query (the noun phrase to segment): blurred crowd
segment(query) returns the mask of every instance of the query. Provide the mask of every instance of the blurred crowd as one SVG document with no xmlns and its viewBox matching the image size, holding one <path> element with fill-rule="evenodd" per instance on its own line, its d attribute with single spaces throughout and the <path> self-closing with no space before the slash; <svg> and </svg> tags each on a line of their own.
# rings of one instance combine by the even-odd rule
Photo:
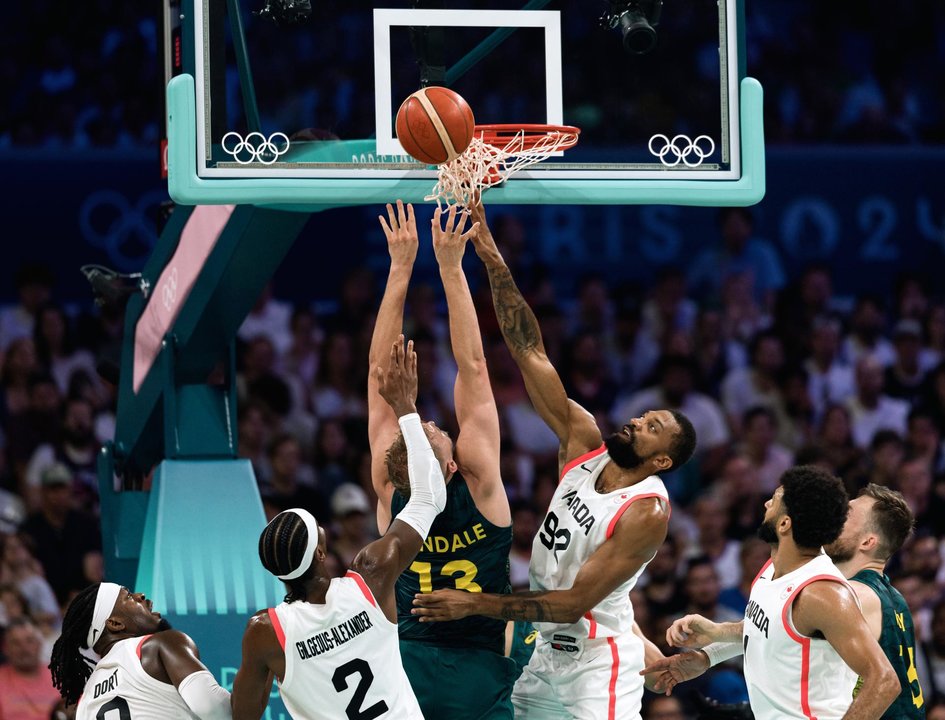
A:
<svg viewBox="0 0 945 720">
<path fill-rule="evenodd" d="M 918 636 L 916 664 L 927 701 L 945 690 L 945 298 L 920 274 L 902 272 L 892 296 L 837 297 L 828 270 L 816 264 L 788 277 L 773 246 L 754 235 L 750 210 L 732 207 L 718 212 L 717 239 L 687 268 L 663 268 L 648 287 L 614 285 L 603 274 L 583 277 L 574 296 L 562 296 L 533 256 L 519 219 L 496 212 L 491 220 L 495 237 L 541 324 L 545 346 L 571 397 L 592 412 L 605 432 L 650 408 L 679 408 L 692 419 L 699 441 L 693 462 L 665 478 L 674 503 L 670 535 L 632 595 L 638 622 L 660 646 L 669 622 L 695 611 L 720 622 L 742 617 L 750 584 L 769 552 L 755 536 L 766 501 L 789 465 L 820 463 L 843 478 L 852 496 L 869 481 L 894 488 L 904 494 L 918 519 L 915 533 L 888 569 L 914 614 Z M 21 649 L 20 635 L 29 634 L 36 666 L 43 669 L 66 603 L 77 590 L 102 577 L 95 461 L 97 451 L 114 433 L 115 388 L 98 373 L 100 359 L 121 337 L 121 318 L 93 312 L 66 313 L 47 268 L 26 265 L 17 272 L 18 302 L 0 310 L 0 622 L 7 630 L 1 650 L 10 668 Z M 376 531 L 366 427 L 367 352 L 384 279 L 360 267 L 348 274 L 333 312 L 318 313 L 308 304 L 292 306 L 267 287 L 240 329 L 238 347 L 239 455 L 252 461 L 268 516 L 288 507 L 308 507 L 332 533 L 332 562 L 339 574 Z M 510 564 L 513 586 L 525 589 L 532 540 L 557 483 L 557 440 L 535 413 L 497 327 L 487 281 L 472 258 L 468 269 L 501 421 L 503 478 L 513 507 L 514 535 Z M 405 334 L 415 342 L 420 367 L 419 413 L 456 435 L 452 387 L 454 376 L 442 288 L 417 281 L 408 292 Z M 708 675 L 700 689 L 718 699 L 737 699 L 742 691 L 737 663 Z M 676 717 L 670 704 L 653 717 Z"/>
<path fill-rule="evenodd" d="M 871 0 L 851 5 L 810 0 L 771 0 L 763 3 L 746 2 L 747 68 L 765 86 L 766 140 L 770 143 L 945 143 L 945 43 L 945 6 L 932 0 L 891 5 Z M 47 0 L 10 5 L 0 35 L 0 92 L 6 100 L 0 112 L 0 147 L 155 147 L 161 130 L 161 89 L 163 73 L 157 53 L 162 41 L 158 6 L 91 0 L 72 13 Z M 292 33 L 248 12 L 261 9 L 263 0 L 243 0 L 244 18 L 263 121 L 276 122 L 272 129 L 317 125 L 345 138 L 371 137 L 374 130 L 373 94 L 358 89 L 373 87 L 373 55 L 364 40 L 370 37 L 370 9 L 378 2 L 314 3 L 311 28 L 332 28 L 315 42 L 306 32 Z M 586 128 L 614 129 L 614 141 L 621 141 L 621 117 L 637 124 L 693 104 L 690 98 L 713 89 L 706 84 L 718 57 L 716 45 L 698 40 L 700 16 L 694 7 L 666 5 L 662 26 L 678 40 L 670 57 L 659 59 L 670 79 L 645 93 L 630 93 L 606 71 L 614 62 L 601 54 L 607 48 L 619 49 L 619 35 L 590 45 L 590 53 L 566 68 L 567 117 Z M 579 0 L 561 0 L 552 6 L 573 13 L 563 27 L 565 46 L 572 37 L 604 32 L 596 21 L 607 5 Z M 299 113 L 302 120 L 266 116 L 277 97 L 284 110 Z M 237 76 L 226 79 L 232 111 L 240 106 L 235 91 Z M 503 77 L 490 84 L 501 91 Z"/>
</svg>

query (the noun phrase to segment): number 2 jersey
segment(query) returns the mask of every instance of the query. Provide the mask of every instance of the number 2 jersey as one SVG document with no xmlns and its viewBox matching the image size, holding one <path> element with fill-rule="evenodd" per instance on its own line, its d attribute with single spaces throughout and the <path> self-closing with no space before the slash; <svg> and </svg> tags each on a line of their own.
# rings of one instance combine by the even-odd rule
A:
<svg viewBox="0 0 945 720">
<path fill-rule="evenodd" d="M 650 476 L 634 485 L 603 494 L 596 490 L 595 484 L 603 469 L 612 460 L 602 445 L 596 450 L 574 459 L 565 466 L 541 528 L 533 541 L 529 573 L 531 591 L 565 590 L 572 587 L 576 576 L 584 564 L 597 549 L 612 536 L 619 520 L 632 503 L 647 498 L 659 498 L 669 507 L 668 494 L 662 481 L 656 476 Z M 646 567 L 645 562 L 636 574 L 617 587 L 580 620 L 572 625 L 549 623 L 534 623 L 544 638 L 551 644 L 617 636 L 631 631 L 634 618 L 629 593 Z"/>
<path fill-rule="evenodd" d="M 359 718 L 380 718 L 384 720 L 424 720 L 402 665 L 396 625 L 390 622 L 378 605 L 371 591 L 358 573 L 349 572 L 345 577 L 332 579 L 323 605 L 301 601 L 283 603 L 268 611 L 273 627 L 285 653 L 285 674 L 278 687 L 283 701 L 292 718 L 305 720 Z"/>
<path fill-rule="evenodd" d="M 511 526 L 499 527 L 488 521 L 477 508 L 465 480 L 459 473 L 455 473 L 447 485 L 447 501 L 444 511 L 437 516 L 416 558 L 397 580 L 396 591 L 400 640 L 425 642 L 444 647 L 473 648 L 487 649 L 502 654 L 504 650 L 506 621 L 475 615 L 449 622 L 421 623 L 412 613 L 414 594 L 447 588 L 507 595 L 511 590 L 509 576 L 509 556 L 512 534 Z M 392 497 L 391 508 L 393 518 L 406 506 L 406 498 L 396 491 Z"/>
<path fill-rule="evenodd" d="M 109 651 L 96 665 L 86 684 L 76 712 L 76 720 L 123 720 L 130 718 L 137 720 L 166 720 L 195 719 L 174 685 L 156 680 L 145 671 L 141 663 L 141 647 L 152 635 L 117 641 Z"/>
<path fill-rule="evenodd" d="M 831 581 L 846 584 L 846 580 L 826 555 L 821 554 L 793 571 L 775 579 L 773 562 L 769 561 L 753 583 L 743 623 L 744 671 L 752 711 L 757 720 L 783 720 L 788 718 L 830 720 L 838 720 L 843 717 L 852 702 L 856 676 L 825 638 L 802 636 L 794 626 L 792 612 L 794 601 L 803 588 L 815 581 Z"/>
</svg>

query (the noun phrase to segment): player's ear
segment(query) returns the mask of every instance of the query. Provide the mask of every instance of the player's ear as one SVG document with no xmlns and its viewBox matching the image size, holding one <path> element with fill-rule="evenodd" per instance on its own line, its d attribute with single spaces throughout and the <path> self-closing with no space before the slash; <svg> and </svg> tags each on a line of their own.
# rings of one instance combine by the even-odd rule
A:
<svg viewBox="0 0 945 720">
<path fill-rule="evenodd" d="M 454 459 L 451 458 L 446 465 L 447 477 L 453 474 L 458 470 L 458 466 Z"/>
<path fill-rule="evenodd" d="M 792 525 L 791 517 L 785 514 L 781 518 L 778 522 L 778 528 L 779 534 L 785 535 L 791 531 Z"/>
<path fill-rule="evenodd" d="M 861 549 L 866 552 L 871 553 L 875 552 L 877 546 L 879 541 L 877 536 L 874 534 L 869 534 L 864 537 L 860 544 Z"/>
<path fill-rule="evenodd" d="M 663 472 L 668 471 L 673 465 L 672 459 L 667 454 L 660 454 L 653 457 L 653 463 L 658 471 Z"/>
<path fill-rule="evenodd" d="M 120 633 L 126 629 L 126 625 L 124 621 L 117 616 L 113 615 L 106 620 L 105 629 L 112 634 L 116 634 Z"/>
</svg>

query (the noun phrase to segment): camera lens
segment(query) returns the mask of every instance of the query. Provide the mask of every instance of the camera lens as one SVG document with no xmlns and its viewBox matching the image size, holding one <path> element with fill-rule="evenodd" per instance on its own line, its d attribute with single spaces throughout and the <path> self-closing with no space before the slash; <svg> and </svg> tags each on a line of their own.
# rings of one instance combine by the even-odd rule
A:
<svg viewBox="0 0 945 720">
<path fill-rule="evenodd" d="M 635 54 L 644 54 L 649 52 L 655 47 L 657 40 L 656 32 L 643 14 L 635 10 L 629 10 L 619 17 L 619 28 L 623 38 L 623 45 L 626 51 Z"/>
</svg>

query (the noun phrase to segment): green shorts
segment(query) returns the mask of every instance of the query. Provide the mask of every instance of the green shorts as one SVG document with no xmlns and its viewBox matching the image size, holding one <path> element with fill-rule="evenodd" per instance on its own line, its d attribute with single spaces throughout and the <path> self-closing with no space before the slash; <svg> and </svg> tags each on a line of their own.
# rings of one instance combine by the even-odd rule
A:
<svg viewBox="0 0 945 720">
<path fill-rule="evenodd" d="M 513 660 L 491 651 L 481 649 L 444 647 L 416 641 L 400 641 L 400 650 L 404 668 L 425 718 L 457 720 L 512 720 L 511 691 L 519 672 Z"/>
</svg>

